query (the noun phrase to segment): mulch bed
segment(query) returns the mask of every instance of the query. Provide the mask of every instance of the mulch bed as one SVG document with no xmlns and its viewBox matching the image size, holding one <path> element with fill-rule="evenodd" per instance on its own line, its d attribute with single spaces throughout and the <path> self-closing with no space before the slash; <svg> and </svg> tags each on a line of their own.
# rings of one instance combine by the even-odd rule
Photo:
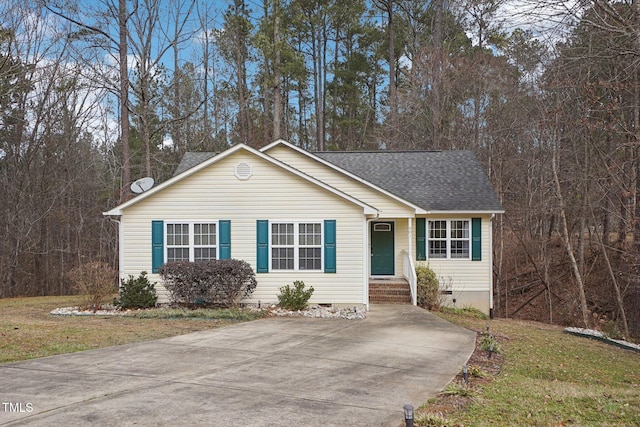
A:
<svg viewBox="0 0 640 427">
<path fill-rule="evenodd" d="M 425 413 L 434 414 L 445 417 L 463 409 L 471 403 L 474 395 L 481 394 L 484 386 L 492 381 L 494 377 L 500 373 L 505 355 L 494 352 L 490 353 L 482 348 L 482 344 L 489 336 L 491 332 L 483 331 L 477 331 L 475 349 L 467 363 L 468 369 L 468 374 L 466 383 L 462 370 L 444 390 L 417 411 L 418 416 Z M 510 338 L 505 335 L 491 335 L 499 347 Z"/>
</svg>

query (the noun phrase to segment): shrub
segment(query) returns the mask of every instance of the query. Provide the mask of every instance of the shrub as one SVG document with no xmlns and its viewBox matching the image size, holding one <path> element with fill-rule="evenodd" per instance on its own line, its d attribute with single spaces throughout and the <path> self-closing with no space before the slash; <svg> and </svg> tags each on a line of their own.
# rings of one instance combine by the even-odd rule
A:
<svg viewBox="0 0 640 427">
<path fill-rule="evenodd" d="M 140 309 L 154 307 L 157 301 L 157 297 L 155 289 L 155 283 L 150 283 L 146 276 L 147 272 L 143 271 L 136 279 L 130 274 L 128 280 L 121 279 L 120 294 L 120 299 L 115 301 L 115 305 L 123 309 L 127 309 L 131 308 Z"/>
<path fill-rule="evenodd" d="M 614 320 L 606 321 L 602 327 L 602 331 L 605 336 L 612 339 L 624 339 L 624 336 L 618 327 L 618 325 Z"/>
<path fill-rule="evenodd" d="M 494 338 L 493 334 L 482 333 L 482 337 L 480 341 L 480 349 L 484 351 L 490 351 L 496 354 L 501 354 L 501 349 L 498 342 Z"/>
<path fill-rule="evenodd" d="M 117 292 L 117 272 L 104 262 L 92 262 L 78 266 L 70 271 L 69 277 L 72 282 L 74 290 L 83 296 L 83 307 L 98 310 L 110 299 L 113 294 Z"/>
<path fill-rule="evenodd" d="M 472 397 L 476 395 L 475 391 L 466 385 L 455 382 L 450 382 L 441 393 L 442 395 L 449 396 Z"/>
<path fill-rule="evenodd" d="M 442 296 L 439 289 L 439 282 L 434 271 L 428 267 L 416 267 L 417 285 L 417 304 L 420 306 L 429 310 L 441 308 L 442 303 Z"/>
<path fill-rule="evenodd" d="M 250 297 L 257 285 L 254 271 L 246 261 L 231 259 L 220 260 L 189 262 L 183 261 L 166 264 L 160 268 L 159 272 L 162 278 L 165 288 L 169 291 L 172 302 L 189 306 L 234 307 L 244 298 Z"/>
<path fill-rule="evenodd" d="M 279 305 L 283 308 L 289 310 L 301 310 L 305 309 L 310 298 L 314 291 L 313 285 L 305 290 L 305 284 L 301 281 L 294 281 L 293 286 L 294 284 L 293 290 L 289 284 L 280 288 L 280 294 L 278 295 Z"/>
</svg>

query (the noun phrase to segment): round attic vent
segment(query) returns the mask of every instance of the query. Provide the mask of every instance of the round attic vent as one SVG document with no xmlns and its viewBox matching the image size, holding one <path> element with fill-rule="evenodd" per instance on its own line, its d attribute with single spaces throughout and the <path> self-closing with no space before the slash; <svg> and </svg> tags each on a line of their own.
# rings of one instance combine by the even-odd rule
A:
<svg viewBox="0 0 640 427">
<path fill-rule="evenodd" d="M 237 164 L 235 168 L 235 175 L 238 179 L 243 180 L 248 180 L 252 175 L 252 166 L 247 163 L 244 162 Z"/>
</svg>

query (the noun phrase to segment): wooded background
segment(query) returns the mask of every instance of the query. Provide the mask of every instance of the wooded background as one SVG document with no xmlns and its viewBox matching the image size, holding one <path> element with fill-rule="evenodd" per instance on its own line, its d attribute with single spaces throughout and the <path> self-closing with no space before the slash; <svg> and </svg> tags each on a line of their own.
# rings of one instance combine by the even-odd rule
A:
<svg viewBox="0 0 640 427">
<path fill-rule="evenodd" d="M 128 198 L 130 182 L 147 175 L 160 182 L 170 177 L 184 151 L 218 151 L 238 142 L 260 147 L 280 137 L 309 150 L 418 150 L 470 149 L 479 157 L 507 213 L 495 218 L 495 306 L 497 316 L 520 316 L 553 323 L 595 326 L 624 335 L 637 334 L 640 326 L 640 205 L 638 201 L 640 122 L 640 0 L 629 1 L 377 0 L 240 0 L 214 2 L 203 0 L 99 0 L 88 2 L 57 0 L 4 0 L 0 8 L 0 297 L 71 293 L 68 270 L 86 262 L 101 260 L 117 266 L 117 226 L 100 213 Z"/>
</svg>

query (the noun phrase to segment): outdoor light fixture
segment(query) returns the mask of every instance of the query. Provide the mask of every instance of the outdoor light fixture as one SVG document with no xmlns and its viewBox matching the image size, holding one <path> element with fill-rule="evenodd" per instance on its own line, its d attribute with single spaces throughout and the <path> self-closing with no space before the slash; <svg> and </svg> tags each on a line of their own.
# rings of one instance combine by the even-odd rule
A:
<svg viewBox="0 0 640 427">
<path fill-rule="evenodd" d="M 465 384 L 468 384 L 468 378 L 469 380 L 468 373 L 468 366 L 465 364 L 463 367 L 463 376 Z"/>
<path fill-rule="evenodd" d="M 489 360 L 491 358 L 494 351 L 494 343 L 492 342 L 489 347 L 488 354 L 488 356 Z"/>
<path fill-rule="evenodd" d="M 403 406 L 406 427 L 413 427 L 414 409 L 413 405 L 409 404 L 407 404 Z"/>
</svg>

